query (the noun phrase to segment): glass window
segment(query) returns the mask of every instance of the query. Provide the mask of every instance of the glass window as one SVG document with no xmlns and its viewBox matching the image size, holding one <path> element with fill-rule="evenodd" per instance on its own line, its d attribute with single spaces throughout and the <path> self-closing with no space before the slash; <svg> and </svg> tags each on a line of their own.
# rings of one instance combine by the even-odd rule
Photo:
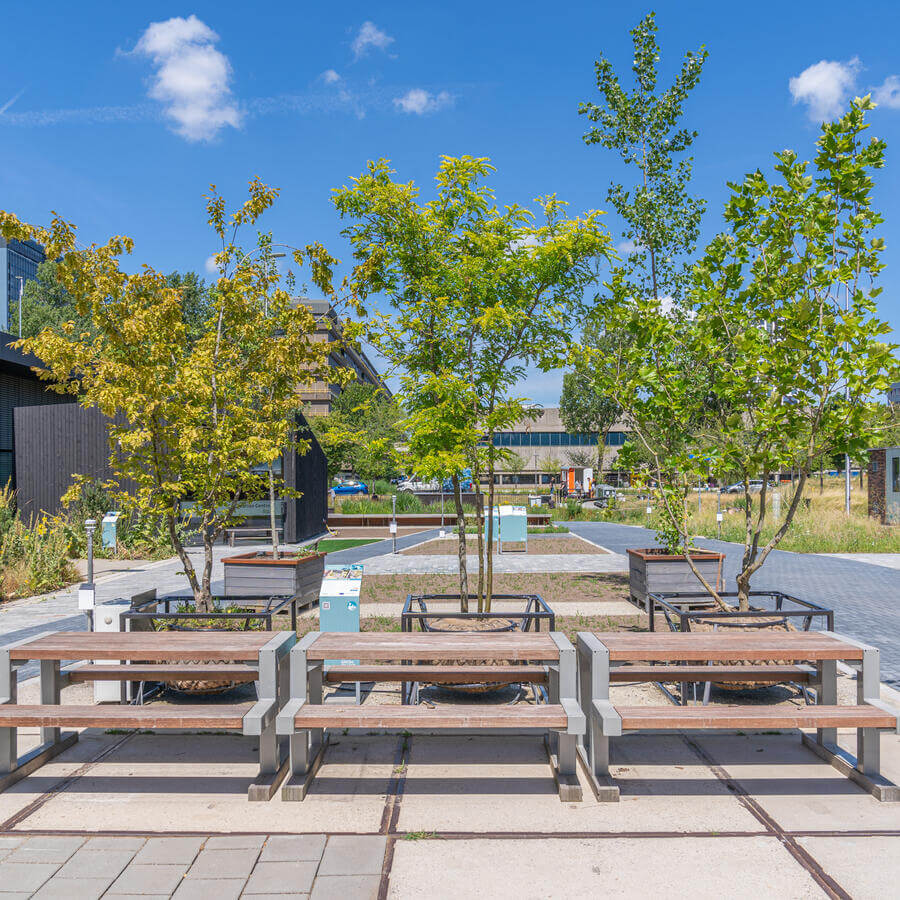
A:
<svg viewBox="0 0 900 900">
<path fill-rule="evenodd" d="M 900 456 L 893 456 L 891 460 L 891 481 L 892 485 L 891 490 L 895 493 L 900 493 Z"/>
<path fill-rule="evenodd" d="M 554 432 L 551 435 L 551 446 L 561 446 L 561 437 L 560 433 Z"/>
</svg>

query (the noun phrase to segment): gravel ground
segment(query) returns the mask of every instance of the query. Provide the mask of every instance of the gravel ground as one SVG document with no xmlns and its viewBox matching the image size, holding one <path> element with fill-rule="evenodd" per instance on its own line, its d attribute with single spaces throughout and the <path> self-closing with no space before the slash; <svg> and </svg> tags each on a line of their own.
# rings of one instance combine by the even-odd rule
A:
<svg viewBox="0 0 900 900">
<path fill-rule="evenodd" d="M 597 546 L 574 535 L 539 535 L 536 540 L 529 537 L 526 549 L 523 543 L 504 543 L 504 552 L 521 552 L 525 550 L 530 555 L 563 554 L 586 554 L 595 555 L 607 552 Z M 401 551 L 405 555 L 452 555 L 458 553 L 458 543 L 456 538 L 438 538 Z M 477 536 L 469 535 L 466 542 L 468 553 L 477 553 Z"/>
</svg>

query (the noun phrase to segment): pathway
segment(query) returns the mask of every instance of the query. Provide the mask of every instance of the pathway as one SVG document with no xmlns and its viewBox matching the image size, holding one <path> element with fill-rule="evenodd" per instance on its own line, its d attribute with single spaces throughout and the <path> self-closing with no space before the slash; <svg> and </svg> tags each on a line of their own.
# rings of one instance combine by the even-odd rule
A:
<svg viewBox="0 0 900 900">
<path fill-rule="evenodd" d="M 772 552 L 751 583 L 755 589 L 775 589 L 832 608 L 835 612 L 835 629 L 862 641 L 873 643 L 881 649 L 882 680 L 897 688 L 900 683 L 900 570 L 832 555 L 804 554 L 776 550 Z M 616 553 L 624 553 L 627 548 L 658 546 L 653 532 L 642 527 L 606 523 L 568 522 L 571 531 L 599 544 Z M 702 547 L 719 551 L 726 555 L 724 574 L 726 589 L 733 589 L 743 547 L 734 543 L 703 539 L 696 542 Z"/>
</svg>

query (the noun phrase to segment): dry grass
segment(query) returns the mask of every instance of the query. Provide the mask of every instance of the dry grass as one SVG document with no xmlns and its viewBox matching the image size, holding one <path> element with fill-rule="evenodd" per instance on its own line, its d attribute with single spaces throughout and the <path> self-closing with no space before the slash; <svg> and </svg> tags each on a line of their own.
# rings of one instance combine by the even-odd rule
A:
<svg viewBox="0 0 900 900">
<path fill-rule="evenodd" d="M 606 551 L 575 536 L 557 536 L 556 535 L 528 540 L 527 553 L 531 555 L 554 554 L 602 554 Z M 401 551 L 405 555 L 458 555 L 458 540 L 454 537 L 432 540 Z M 521 543 L 504 542 L 504 552 L 520 552 L 526 547 Z M 469 537 L 467 541 L 467 553 L 477 555 L 477 539 Z"/>
</svg>

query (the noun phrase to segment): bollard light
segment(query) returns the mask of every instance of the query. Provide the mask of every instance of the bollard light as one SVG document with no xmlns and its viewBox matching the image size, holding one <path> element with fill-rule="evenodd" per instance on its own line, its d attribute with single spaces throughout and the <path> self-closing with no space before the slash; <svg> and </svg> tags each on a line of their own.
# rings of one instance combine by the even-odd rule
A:
<svg viewBox="0 0 900 900">
<path fill-rule="evenodd" d="M 84 521 L 87 535 L 87 582 L 93 584 L 93 536 L 97 523 L 95 519 L 88 519 Z"/>
</svg>

